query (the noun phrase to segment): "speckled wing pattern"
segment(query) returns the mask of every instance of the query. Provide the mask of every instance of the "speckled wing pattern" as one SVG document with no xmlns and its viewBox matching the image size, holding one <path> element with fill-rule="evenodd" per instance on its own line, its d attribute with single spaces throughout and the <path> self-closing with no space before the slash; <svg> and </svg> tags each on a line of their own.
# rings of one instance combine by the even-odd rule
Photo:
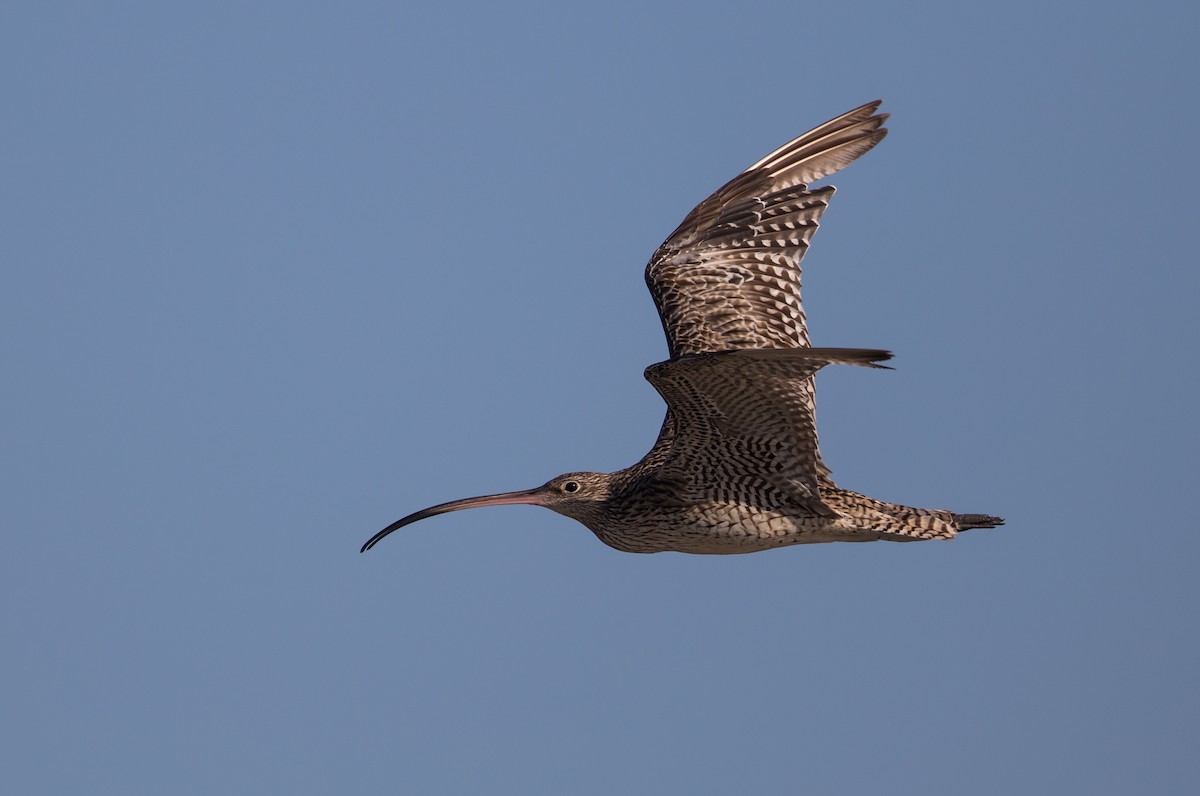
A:
<svg viewBox="0 0 1200 796">
<path fill-rule="evenodd" d="M 758 161 L 698 205 L 658 249 L 647 265 L 645 278 L 660 315 L 672 357 L 736 349 L 801 347 L 809 344 L 800 292 L 801 260 L 835 189 L 831 186 L 810 190 L 807 185 L 844 167 L 884 139 L 886 114 L 876 114 L 880 100 L 861 106 L 802 135 Z"/>
<path fill-rule="evenodd" d="M 676 455 L 676 446 L 695 447 L 696 439 L 675 440 L 699 427 L 692 417 L 673 419 L 684 407 L 693 408 L 676 389 L 670 398 L 656 379 L 666 379 L 672 362 L 695 355 L 751 349 L 796 349 L 810 346 L 801 297 L 801 261 L 835 190 L 832 185 L 810 190 L 807 185 L 848 165 L 884 138 L 886 114 L 877 113 L 881 101 L 871 101 L 796 138 L 759 160 L 694 208 L 651 258 L 644 274 L 662 322 L 672 360 L 650 368 L 646 374 L 670 406 L 659 437 L 646 462 L 658 464 L 670 459 L 677 474 L 685 461 L 700 461 L 690 454 Z M 791 363 L 788 378 L 762 376 L 757 359 L 728 358 L 697 394 L 713 394 L 723 379 L 743 386 L 740 396 L 721 405 L 734 412 L 739 402 L 775 416 L 774 428 L 787 433 L 771 445 L 785 441 L 793 452 L 786 481 L 799 499 L 818 501 L 816 485 L 834 486 L 820 457 L 815 422 L 814 366 L 805 374 L 798 361 Z M 763 451 L 771 466 L 779 466 L 777 451 L 767 457 L 760 441 L 737 453 L 752 472 L 763 460 L 754 452 Z M 756 391 L 761 377 L 770 388 L 770 401 Z"/>
<path fill-rule="evenodd" d="M 818 455 L 811 404 L 796 385 L 807 381 L 827 363 L 885 367 L 876 363 L 892 357 L 886 350 L 807 348 L 744 350 L 693 355 L 670 360 L 647 367 L 645 376 L 668 403 L 670 417 L 675 418 L 670 447 L 659 463 L 659 477 L 687 500 L 786 505 L 826 516 L 836 514 L 820 499 Z"/>
</svg>

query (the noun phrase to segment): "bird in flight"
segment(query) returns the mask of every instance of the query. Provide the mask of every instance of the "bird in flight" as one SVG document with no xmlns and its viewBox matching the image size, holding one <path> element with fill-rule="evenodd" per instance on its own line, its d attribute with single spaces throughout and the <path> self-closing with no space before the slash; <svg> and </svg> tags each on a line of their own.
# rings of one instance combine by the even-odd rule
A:
<svg viewBox="0 0 1200 796">
<path fill-rule="evenodd" d="M 809 186 L 850 164 L 886 137 L 877 101 L 860 106 L 790 141 L 759 160 L 695 207 L 652 256 L 644 274 L 667 336 L 670 358 L 647 368 L 644 374 L 668 405 L 658 440 L 640 462 L 614 473 L 571 472 L 532 489 L 457 500 L 417 511 L 387 526 L 362 545 L 363 553 L 394 531 L 422 519 L 457 510 L 515 503 L 542 506 L 583 523 L 605 544 L 622 551 L 644 553 L 671 551 L 700 554 L 746 553 L 805 543 L 952 539 L 961 531 L 1003 525 L 1001 517 L 905 506 L 875 499 L 836 486 L 819 452 L 815 421 L 814 374 L 830 363 L 880 368 L 892 355 L 884 350 L 811 347 L 800 294 L 801 263 L 835 188 Z"/>
</svg>

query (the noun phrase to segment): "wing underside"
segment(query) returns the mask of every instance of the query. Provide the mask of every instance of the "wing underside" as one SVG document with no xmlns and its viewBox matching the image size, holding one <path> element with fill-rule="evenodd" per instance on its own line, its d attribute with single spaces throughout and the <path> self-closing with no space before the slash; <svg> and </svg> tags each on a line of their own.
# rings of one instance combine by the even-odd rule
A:
<svg viewBox="0 0 1200 796">
<path fill-rule="evenodd" d="M 809 345 L 800 292 L 801 272 L 800 264 L 835 189 L 831 186 L 809 190 L 808 183 L 843 168 L 886 136 L 878 101 L 862 106 L 799 137 L 764 157 L 697 206 L 655 253 L 646 268 L 646 280 L 660 314 L 671 357 L 748 348 L 783 348 Z"/>
<path fill-rule="evenodd" d="M 696 355 L 669 360 L 649 367 L 645 375 L 670 407 L 664 434 L 671 442 L 658 466 L 662 478 L 675 482 L 681 492 L 695 499 L 749 502 L 767 494 L 822 514 L 828 511 L 821 499 L 818 446 L 811 406 L 797 384 L 810 381 L 815 372 L 829 363 L 877 367 L 892 355 L 882 350 L 807 348 L 746 350 Z"/>
</svg>

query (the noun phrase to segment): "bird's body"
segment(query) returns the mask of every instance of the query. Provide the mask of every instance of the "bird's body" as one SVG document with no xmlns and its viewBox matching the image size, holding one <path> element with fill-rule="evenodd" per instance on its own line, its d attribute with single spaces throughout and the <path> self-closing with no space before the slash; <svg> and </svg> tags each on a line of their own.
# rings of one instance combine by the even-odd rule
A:
<svg viewBox="0 0 1200 796">
<path fill-rule="evenodd" d="M 800 297 L 800 263 L 835 188 L 809 189 L 808 184 L 840 169 L 877 144 L 886 134 L 876 101 L 853 110 L 789 142 L 747 169 L 695 208 L 649 261 L 645 277 L 663 322 L 671 358 L 646 369 L 646 376 L 669 406 L 657 443 L 638 464 L 614 473 L 568 473 L 534 489 L 451 502 L 414 513 L 385 528 L 363 546 L 364 551 L 396 529 L 429 516 L 465 508 L 516 503 L 540 505 L 580 521 L 611 547 L 628 552 L 744 553 L 797 544 L 842 541 L 950 539 L 963 529 L 1000 526 L 1001 518 L 889 504 L 836 486 L 818 452 L 813 375 L 827 363 L 876 367 L 891 356 L 887 351 L 811 347 Z"/>
<path fill-rule="evenodd" d="M 744 497 L 731 495 L 718 499 L 692 502 L 678 499 L 672 484 L 656 484 L 653 475 L 638 475 L 638 466 L 611 474 L 611 483 L 597 482 L 606 497 L 593 511 L 563 512 L 590 528 L 602 542 L 623 552 L 648 553 L 670 551 L 698 554 L 730 554 L 756 552 L 790 545 L 845 541 L 913 541 L 936 538 L 952 538 L 959 528 L 952 512 L 903 507 L 835 488 L 824 492 L 821 499 L 833 508 L 834 515 L 818 515 L 804 505 L 789 502 L 782 496 L 761 488 Z M 589 474 L 572 474 L 579 479 Z"/>
</svg>

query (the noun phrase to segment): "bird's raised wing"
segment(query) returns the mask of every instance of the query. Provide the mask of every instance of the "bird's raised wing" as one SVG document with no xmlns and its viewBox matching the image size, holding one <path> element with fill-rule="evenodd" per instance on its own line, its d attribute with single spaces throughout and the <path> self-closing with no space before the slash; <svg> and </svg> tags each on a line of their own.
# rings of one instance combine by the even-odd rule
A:
<svg viewBox="0 0 1200 796">
<path fill-rule="evenodd" d="M 808 184 L 843 168 L 882 140 L 887 130 L 882 125 L 888 114 L 877 114 L 879 100 L 850 111 L 785 144 L 744 171 L 693 209 L 650 259 L 645 276 L 662 321 L 671 357 L 739 349 L 788 348 L 810 345 L 800 294 L 801 261 L 834 189 L 832 185 L 809 191 Z"/>
<path fill-rule="evenodd" d="M 829 363 L 884 367 L 875 363 L 891 358 L 888 351 L 806 347 L 800 348 L 743 350 L 687 356 L 651 365 L 644 374 L 669 405 L 668 417 L 658 444 L 657 476 L 691 501 L 712 500 L 762 505 L 761 501 L 786 502 L 822 514 L 834 513 L 821 500 L 819 489 L 825 473 L 819 457 L 817 436 L 811 401 L 796 385 L 810 381 L 815 372 Z"/>
</svg>

